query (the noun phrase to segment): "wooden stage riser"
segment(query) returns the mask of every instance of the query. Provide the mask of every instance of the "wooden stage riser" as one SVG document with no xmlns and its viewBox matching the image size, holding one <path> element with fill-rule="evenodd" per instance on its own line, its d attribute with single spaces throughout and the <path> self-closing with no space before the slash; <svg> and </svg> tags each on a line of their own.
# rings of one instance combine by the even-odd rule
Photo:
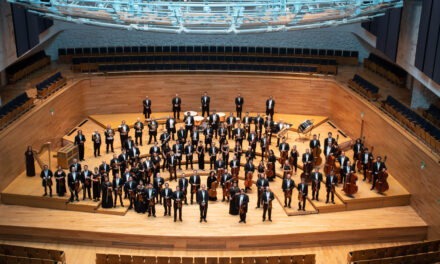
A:
<svg viewBox="0 0 440 264">
<path fill-rule="evenodd" d="M 0 239 L 20 241 L 54 243 L 63 243 L 96 246 L 141 249 L 197 250 L 197 251 L 210 250 L 226 251 L 233 250 L 260 250 L 307 247 L 333 245 L 360 243 L 415 241 L 420 241 L 426 239 L 426 227 L 391 228 L 367 230 L 334 231 L 299 234 L 258 236 L 216 237 L 214 241 L 212 237 L 205 238 L 203 237 L 192 238 L 186 237 L 173 237 L 169 230 L 164 230 L 164 234 L 168 232 L 170 236 L 163 237 L 155 236 L 144 236 L 125 234 L 116 234 L 93 232 L 85 232 L 76 230 L 70 231 L 64 230 L 61 237 L 57 229 L 21 228 L 12 228 L 8 226 L 0 226 Z"/>
</svg>

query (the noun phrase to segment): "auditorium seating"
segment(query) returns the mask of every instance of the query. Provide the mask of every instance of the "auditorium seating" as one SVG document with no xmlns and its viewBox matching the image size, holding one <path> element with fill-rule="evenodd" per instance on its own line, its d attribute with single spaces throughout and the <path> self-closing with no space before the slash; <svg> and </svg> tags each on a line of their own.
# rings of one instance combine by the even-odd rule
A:
<svg viewBox="0 0 440 264">
<path fill-rule="evenodd" d="M 140 256 L 123 255 L 113 254 L 102 254 L 96 253 L 96 264 L 169 264 L 315 264 L 315 254 L 301 255 L 295 255 L 252 257 L 193 257 L 184 257 Z"/>
<path fill-rule="evenodd" d="M 438 127 L 440 127 L 440 108 L 437 106 L 433 104 L 431 104 L 428 109 L 423 112 L 424 117 L 430 121 L 435 125 Z"/>
<path fill-rule="evenodd" d="M 10 83 L 14 83 L 18 80 L 39 69 L 49 64 L 50 64 L 50 57 L 46 55 L 44 51 L 41 51 L 37 53 L 8 67 L 6 70 L 8 81 Z"/>
<path fill-rule="evenodd" d="M 409 108 L 391 96 L 388 96 L 386 100 L 382 104 L 383 108 L 387 111 L 407 127 L 414 132 L 436 151 L 440 153 L 440 130 L 425 119 L 414 111 Z"/>
<path fill-rule="evenodd" d="M 348 263 L 371 264 L 400 263 L 410 264 L 411 263 L 422 263 L 426 264 L 431 263 L 435 263 L 440 261 L 440 240 L 432 241 L 399 246 L 380 248 L 361 250 L 349 252 L 347 257 Z"/>
<path fill-rule="evenodd" d="M 38 263 L 47 264 L 66 264 L 66 257 L 64 251 L 46 249 L 29 247 L 10 245 L 4 244 L 0 244 L 0 263 L 30 263 L 34 264 Z"/>
<path fill-rule="evenodd" d="M 66 78 L 63 77 L 60 72 L 57 72 L 38 84 L 36 85 L 37 91 L 37 93 L 39 97 L 44 97 L 51 93 L 53 91 L 60 87 L 66 83 Z"/>
<path fill-rule="evenodd" d="M 0 127 L 2 127 L 6 125 L 13 120 L 23 112 L 30 108 L 33 104 L 33 99 L 28 97 L 27 93 L 25 92 L 15 98 L 0 108 Z"/>
<path fill-rule="evenodd" d="M 357 74 L 355 74 L 353 78 L 354 79 L 349 80 L 348 84 L 355 88 L 369 98 L 372 99 L 376 100 L 378 97 L 378 92 L 379 88 L 370 82 L 363 78 Z"/>
<path fill-rule="evenodd" d="M 364 59 L 364 66 L 370 70 L 379 74 L 400 87 L 405 87 L 406 77 L 407 73 L 402 69 L 398 66 L 372 53 L 371 53 L 367 59 Z"/>
</svg>

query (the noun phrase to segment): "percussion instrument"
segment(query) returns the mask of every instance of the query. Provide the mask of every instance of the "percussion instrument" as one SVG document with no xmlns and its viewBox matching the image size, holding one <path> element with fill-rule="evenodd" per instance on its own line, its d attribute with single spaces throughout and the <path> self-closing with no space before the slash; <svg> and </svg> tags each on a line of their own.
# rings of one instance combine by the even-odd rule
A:
<svg viewBox="0 0 440 264">
<path fill-rule="evenodd" d="M 298 131 L 301 133 L 306 133 L 310 131 L 313 127 L 313 123 L 312 121 L 307 119 L 308 120 L 303 121 L 298 127 Z"/>
<path fill-rule="evenodd" d="M 217 113 L 220 119 L 220 122 L 225 122 L 226 118 L 226 114 L 221 112 L 219 113 Z"/>
<path fill-rule="evenodd" d="M 190 113 L 188 114 L 193 117 L 197 116 L 197 112 L 195 111 L 187 111 L 186 113 L 185 111 L 185 116 L 189 115 L 187 114 Z"/>
<path fill-rule="evenodd" d="M 200 126 L 204 120 L 204 117 L 200 116 L 196 116 L 195 115 L 194 120 L 196 126 Z"/>
</svg>

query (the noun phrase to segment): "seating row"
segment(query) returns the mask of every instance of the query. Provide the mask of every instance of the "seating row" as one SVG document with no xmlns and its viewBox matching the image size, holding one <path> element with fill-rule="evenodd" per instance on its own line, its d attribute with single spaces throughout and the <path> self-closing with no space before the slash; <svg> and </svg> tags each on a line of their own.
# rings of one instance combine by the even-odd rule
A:
<svg viewBox="0 0 440 264">
<path fill-rule="evenodd" d="M 436 251 L 438 252 L 433 252 L 423 253 L 411 255 L 398 256 L 394 257 L 377 259 L 371 260 L 364 260 L 352 262 L 355 264 L 431 264 L 438 263 L 440 260 L 440 251 Z"/>
<path fill-rule="evenodd" d="M 62 77 L 61 73 L 57 72 L 46 79 L 40 83 L 36 85 L 38 97 L 44 97 L 46 96 L 54 90 L 63 85 L 66 83 L 66 78 Z"/>
<path fill-rule="evenodd" d="M 19 246 L 3 244 L 0 244 L 0 253 L 1 255 L 35 259 L 49 260 L 53 261 L 50 263 L 57 263 L 59 262 L 65 264 L 66 262 L 66 257 L 63 251 L 47 249 Z"/>
<path fill-rule="evenodd" d="M 25 92 L 15 98 L 0 108 L 0 127 L 2 127 L 7 124 L 11 121 L 15 119 L 19 114 L 26 110 L 33 105 L 33 99 L 28 97 L 26 92 Z"/>
<path fill-rule="evenodd" d="M 43 259 L 33 258 L 22 257 L 16 256 L 12 256 L 4 255 L 0 254 L 0 263 L 5 264 L 61 264 L 63 263 L 58 261 L 52 260 Z"/>
<path fill-rule="evenodd" d="M 96 56 L 121 55 L 164 54 L 206 54 L 239 55 L 277 56 L 313 57 L 330 58 L 337 60 L 340 64 L 351 64 L 358 65 L 358 51 L 323 49 L 297 48 L 275 47 L 259 47 L 237 46 L 133 46 L 131 47 L 97 47 L 75 48 L 62 48 L 58 50 L 59 60 L 62 62 L 70 63 L 71 58 L 85 56 Z"/>
<path fill-rule="evenodd" d="M 286 72 L 290 73 L 294 72 L 299 73 L 307 73 L 311 74 L 318 73 L 322 73 L 321 68 L 313 66 L 301 66 L 279 65 L 263 65 L 241 64 L 120 64 L 116 65 L 112 64 L 113 65 L 99 65 L 98 71 L 106 73 L 113 72 L 152 71 L 194 71 L 201 70 L 224 71 L 241 71 Z"/>
<path fill-rule="evenodd" d="M 315 254 L 303 255 L 295 255 L 254 257 L 203 257 L 177 257 L 143 256 L 120 255 L 114 254 L 96 254 L 96 264 L 315 264 Z"/>
<path fill-rule="evenodd" d="M 8 67 L 6 70 L 8 81 L 10 83 L 14 83 L 18 80 L 39 69 L 49 64 L 50 64 L 50 57 L 46 55 L 44 51 L 41 51 L 37 53 Z"/>
<path fill-rule="evenodd" d="M 406 78 L 407 74 L 405 70 L 394 64 L 372 53 L 371 53 L 368 58 L 364 60 L 364 66 L 372 71 L 377 73 L 381 75 L 390 81 L 394 83 L 400 87 L 405 87 Z"/>
<path fill-rule="evenodd" d="M 379 88 L 357 74 L 355 74 L 353 78 L 354 79 L 349 80 L 349 84 L 361 92 L 369 98 L 372 99 L 376 100 L 378 98 L 378 94 Z"/>
<path fill-rule="evenodd" d="M 414 111 L 407 107 L 391 96 L 388 96 L 386 100 L 383 103 L 383 107 L 391 114 L 400 121 L 406 126 L 414 132 L 436 151 L 440 153 L 440 130 L 425 119 Z"/>
<path fill-rule="evenodd" d="M 425 110 L 423 114 L 425 118 L 426 118 L 439 128 L 440 126 L 440 108 L 433 104 L 431 104 L 427 110 Z"/>
</svg>

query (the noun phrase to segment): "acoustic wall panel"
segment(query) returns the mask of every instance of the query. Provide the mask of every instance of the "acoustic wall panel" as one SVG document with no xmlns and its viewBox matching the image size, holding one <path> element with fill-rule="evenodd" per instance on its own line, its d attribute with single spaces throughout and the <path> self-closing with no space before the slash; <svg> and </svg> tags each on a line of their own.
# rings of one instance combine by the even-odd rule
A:
<svg viewBox="0 0 440 264">
<path fill-rule="evenodd" d="M 434 70 L 433 79 L 435 82 L 440 84 L 440 34 L 437 43 L 437 49 L 435 61 Z"/>
<path fill-rule="evenodd" d="M 425 55 L 423 70 L 424 73 L 431 78 L 433 77 L 434 66 L 437 49 L 437 44 L 439 35 L 440 19 L 440 0 L 434 0 L 432 4 L 431 13 L 431 20 L 429 26 L 428 35 L 426 44 Z"/>
<path fill-rule="evenodd" d="M 423 70 L 423 64 L 424 64 L 426 44 L 428 33 L 429 26 L 431 18 L 431 14 L 432 0 L 423 0 L 422 6 L 421 17 L 419 27 L 418 38 L 416 50 L 415 65 L 417 69 Z"/>
<path fill-rule="evenodd" d="M 381 51 L 384 52 L 386 48 L 386 43 L 388 32 L 388 25 L 390 16 L 388 11 L 387 13 L 383 16 L 377 18 L 378 27 L 377 31 L 376 48 Z"/>
<path fill-rule="evenodd" d="M 35 46 L 39 43 L 39 17 L 34 14 L 28 12 L 26 13 L 27 31 L 28 35 L 29 47 L 30 49 Z"/>
<path fill-rule="evenodd" d="M 17 57 L 21 56 L 23 54 L 27 51 L 29 50 L 29 44 L 26 19 L 26 9 L 18 5 L 11 5 L 12 14 L 13 18 L 14 30 Z"/>
<path fill-rule="evenodd" d="M 402 9 L 400 8 L 396 8 L 389 11 L 388 31 L 387 34 L 386 44 L 384 52 L 391 60 L 396 61 L 398 46 L 400 30 L 401 19 Z"/>
</svg>

